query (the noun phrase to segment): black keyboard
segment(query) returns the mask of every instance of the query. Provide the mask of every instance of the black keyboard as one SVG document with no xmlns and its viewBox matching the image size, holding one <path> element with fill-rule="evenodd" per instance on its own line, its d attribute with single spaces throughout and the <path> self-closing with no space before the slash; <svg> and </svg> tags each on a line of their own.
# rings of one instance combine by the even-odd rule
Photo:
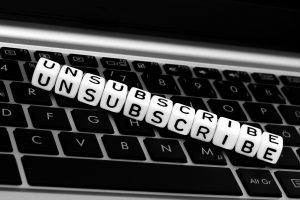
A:
<svg viewBox="0 0 300 200">
<path fill-rule="evenodd" d="M 123 57 L 91 55 L 87 52 L 83 55 L 72 52 L 57 52 L 34 49 L 23 49 L 5 46 L 0 48 L 0 190 L 2 186 L 15 189 L 23 185 L 22 189 L 68 188 L 68 190 L 87 189 L 94 191 L 119 191 L 186 196 L 248 199 L 263 198 L 300 198 L 300 137 L 299 133 L 300 117 L 300 77 L 267 72 L 261 73 L 253 71 L 239 71 L 217 68 L 209 68 L 199 65 L 191 66 L 175 63 L 159 63 L 152 59 L 142 59 L 130 60 Z M 30 83 L 36 62 L 41 57 L 45 57 L 63 64 L 69 65 L 90 73 L 99 74 L 107 79 L 112 79 L 126 84 L 130 87 L 137 87 L 198 109 L 208 110 L 218 115 L 230 118 L 282 136 L 284 140 L 284 148 L 278 163 L 273 165 L 237 154 L 232 151 L 225 151 L 211 144 L 202 142 L 171 132 L 166 129 L 158 129 L 144 122 L 133 120 L 120 115 L 108 113 L 98 107 L 91 107 L 70 99 L 34 87 Z"/>
</svg>

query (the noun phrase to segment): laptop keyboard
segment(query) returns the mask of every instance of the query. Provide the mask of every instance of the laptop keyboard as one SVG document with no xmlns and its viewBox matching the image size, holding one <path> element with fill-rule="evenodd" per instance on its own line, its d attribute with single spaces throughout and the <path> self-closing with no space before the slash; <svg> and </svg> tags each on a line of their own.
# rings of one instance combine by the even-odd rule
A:
<svg viewBox="0 0 300 200">
<path fill-rule="evenodd" d="M 37 49 L 21 49 L 9 47 L 0 47 L 0 186 L 16 188 L 35 188 L 64 190 L 64 188 L 79 189 L 143 192 L 155 194 L 209 196 L 245 198 L 265 197 L 300 198 L 300 137 L 299 133 L 300 117 L 300 82 L 300 77 L 241 71 L 223 70 L 198 66 L 191 68 L 186 65 L 122 59 L 113 57 L 98 57 L 78 54 L 73 52 L 66 53 L 44 51 Z M 195 108 L 211 111 L 219 116 L 227 117 L 262 129 L 284 137 L 284 147 L 281 157 L 275 166 L 247 157 L 171 132 L 164 128 L 160 129 L 143 122 L 127 118 L 121 115 L 108 113 L 98 107 L 94 107 L 33 87 L 30 82 L 36 62 L 41 57 L 45 57 L 60 63 L 77 67 L 86 72 L 103 75 L 107 79 L 112 79 L 126 84 L 130 87 L 137 87 L 158 95 L 166 96 L 175 102 L 182 103 Z"/>
</svg>

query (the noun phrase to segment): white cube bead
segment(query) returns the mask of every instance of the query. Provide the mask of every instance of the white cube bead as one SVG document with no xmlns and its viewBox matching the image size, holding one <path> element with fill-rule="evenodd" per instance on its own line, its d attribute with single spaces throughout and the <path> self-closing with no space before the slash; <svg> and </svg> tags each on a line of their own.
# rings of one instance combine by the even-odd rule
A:
<svg viewBox="0 0 300 200">
<path fill-rule="evenodd" d="M 94 106 L 96 106 L 99 102 L 101 98 L 105 85 L 105 79 L 99 76 L 93 74 L 87 73 L 83 76 L 78 92 L 78 94 L 77 98 L 80 102 Z"/>
<path fill-rule="evenodd" d="M 251 126 L 244 124 L 241 127 L 239 136 L 235 146 L 235 151 L 238 153 L 245 155 L 249 157 L 254 157 L 258 150 L 261 143 L 262 132 L 261 129 Z"/>
<path fill-rule="evenodd" d="M 213 144 L 220 147 L 230 150 L 232 150 L 234 147 L 238 138 L 240 130 L 240 123 L 234 120 L 228 119 L 229 118 L 220 117 L 218 121 L 217 126 L 213 139 Z"/>
<path fill-rule="evenodd" d="M 150 124 L 154 125 L 158 127 L 163 128 L 167 125 L 168 122 L 172 111 L 173 105 L 173 101 L 169 100 L 170 99 L 165 98 L 155 95 L 153 95 L 151 99 L 147 113 L 145 119 L 146 122 Z"/>
<path fill-rule="evenodd" d="M 122 83 L 112 80 L 108 80 L 105 86 L 100 102 L 100 107 L 104 109 L 115 113 L 119 113 L 122 109 L 125 102 L 128 91 L 128 86 Z"/>
<path fill-rule="evenodd" d="M 212 139 L 214 135 L 217 124 L 217 119 L 218 121 L 217 115 L 203 110 L 199 109 L 196 113 L 191 130 L 191 137 L 205 142 L 210 142 Z"/>
<path fill-rule="evenodd" d="M 45 90 L 50 91 L 54 86 L 58 75 L 61 68 L 59 63 L 55 62 L 45 58 L 40 58 L 36 66 L 32 77 L 32 82 L 31 80 L 32 85 Z"/>
<path fill-rule="evenodd" d="M 277 135 L 267 132 L 263 132 L 260 146 L 257 153 L 257 158 L 264 161 L 274 164 L 278 161 L 279 158 L 282 151 L 283 145 L 283 139 L 281 136 Z"/>
<path fill-rule="evenodd" d="M 179 103 L 175 103 L 174 107 L 173 107 L 171 115 L 167 126 L 169 130 L 177 133 L 183 135 L 188 135 L 190 130 L 192 126 L 193 121 L 195 116 L 195 109 L 191 107 Z"/>
<path fill-rule="evenodd" d="M 83 71 L 66 65 L 64 65 L 61 69 L 57 78 L 55 86 L 55 93 L 63 96 L 71 98 L 75 98 L 76 95 L 78 91 L 83 75 Z"/>
<path fill-rule="evenodd" d="M 134 87 L 132 87 L 128 93 L 127 98 L 125 102 L 123 113 L 126 116 L 136 120 L 141 121 L 143 120 L 146 114 L 150 103 L 151 95 L 150 93 L 144 90 L 139 89 Z"/>
</svg>

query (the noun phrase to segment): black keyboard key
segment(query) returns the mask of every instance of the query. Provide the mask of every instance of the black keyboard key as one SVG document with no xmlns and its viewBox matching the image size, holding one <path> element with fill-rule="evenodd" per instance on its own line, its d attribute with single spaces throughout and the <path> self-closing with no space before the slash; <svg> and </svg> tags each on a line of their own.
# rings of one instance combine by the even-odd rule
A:
<svg viewBox="0 0 300 200">
<path fill-rule="evenodd" d="M 281 171 L 276 171 L 275 174 L 280 183 L 284 190 L 287 196 L 293 198 L 300 198 L 300 172 Z"/>
<path fill-rule="evenodd" d="M 71 130 L 71 127 L 65 111 L 64 109 L 60 108 L 45 107 L 35 106 L 30 106 L 28 109 L 32 122 L 33 126 L 36 128 L 48 129 L 61 130 Z"/>
<path fill-rule="evenodd" d="M 163 66 L 167 74 L 171 75 L 182 76 L 190 76 L 188 77 L 192 76 L 192 73 L 189 67 L 185 65 L 166 64 Z"/>
<path fill-rule="evenodd" d="M 271 174 L 268 170 L 245 169 L 239 169 L 238 168 L 237 173 L 245 188 L 247 192 L 250 196 L 254 196 L 273 197 L 281 197 L 282 195 L 278 187 Z"/>
<path fill-rule="evenodd" d="M 15 102 L 20 103 L 32 104 L 45 105 L 52 105 L 51 99 L 50 98 L 50 94 L 49 92 L 38 88 L 33 86 L 29 83 L 24 83 L 14 82 L 10 84 L 11 90 L 12 91 Z"/>
<path fill-rule="evenodd" d="M 278 123 L 281 124 L 282 122 L 282 120 L 278 113 L 275 109 L 273 105 L 271 104 L 256 103 L 246 102 L 245 104 L 244 102 L 244 107 L 252 120 L 256 122 L 274 123 Z"/>
<path fill-rule="evenodd" d="M 226 79 L 230 81 L 234 81 L 249 82 L 251 81 L 251 79 L 247 72 L 241 71 L 228 70 L 224 70 L 223 73 Z"/>
<path fill-rule="evenodd" d="M 184 91 L 186 95 L 191 96 L 202 97 L 215 98 L 216 96 L 215 92 L 212 87 L 208 80 L 204 79 L 196 78 L 190 78 L 180 77 L 178 80 Z"/>
<path fill-rule="evenodd" d="M 128 61 L 124 59 L 112 58 L 104 57 L 100 59 L 101 63 L 104 68 L 110 69 L 123 70 L 130 71 L 130 67 Z"/>
<path fill-rule="evenodd" d="M 279 83 L 279 82 L 277 78 L 274 74 L 264 73 L 252 73 L 252 76 L 255 81 L 255 82 L 263 84 L 267 84 L 278 85 Z"/>
<path fill-rule="evenodd" d="M 8 80 L 23 81 L 23 79 L 19 66 L 18 62 L 13 60 L 6 60 L 0 59 L 0 79 Z"/>
<path fill-rule="evenodd" d="M 27 61 L 31 61 L 31 58 L 28 50 L 24 49 L 14 48 L 6 47 L 2 47 L 0 50 L 0 51 L 2 58 L 7 59 L 14 60 Z"/>
<path fill-rule="evenodd" d="M 200 78 L 213 79 L 219 80 L 223 78 L 222 77 L 220 73 L 217 69 L 211 68 L 198 67 L 194 67 L 193 70 L 195 72 L 196 76 Z"/>
<path fill-rule="evenodd" d="M 1 127 L 0 128 L 0 152 L 12 152 L 13 149 L 12 148 L 8 133 L 6 129 Z"/>
<path fill-rule="evenodd" d="M 115 114 L 114 116 L 113 114 L 114 120 L 120 133 L 126 135 L 145 136 L 155 136 L 153 128 L 154 127 L 144 121 L 138 121 L 134 119 L 120 115 Z"/>
<path fill-rule="evenodd" d="M 172 138 L 183 139 L 187 139 L 187 136 L 179 134 L 176 133 L 167 129 L 167 127 L 163 128 L 156 128 L 160 136 L 164 138 Z"/>
<path fill-rule="evenodd" d="M 161 74 L 162 71 L 159 64 L 156 62 L 137 61 L 133 61 L 132 64 L 134 68 L 137 72 L 145 72 Z"/>
<path fill-rule="evenodd" d="M 289 86 L 295 86 L 299 87 L 300 85 L 300 77 L 294 76 L 280 76 L 280 80 L 282 81 L 284 85 Z"/>
<path fill-rule="evenodd" d="M 12 155 L 0 154 L 0 164 L 1 162 L 0 169 L 0 184 L 17 185 L 21 185 L 22 182 L 21 181 L 20 175 L 19 173 L 17 164 L 14 156 Z"/>
<path fill-rule="evenodd" d="M 237 100 L 251 101 L 252 98 L 245 87 L 242 82 L 221 81 L 215 81 L 214 84 L 222 98 L 226 99 Z"/>
<path fill-rule="evenodd" d="M 104 133 L 112 133 L 114 132 L 111 124 L 107 114 L 104 110 L 83 110 L 75 109 L 71 111 L 71 113 L 73 118 L 76 126 L 79 131 L 89 132 Z"/>
<path fill-rule="evenodd" d="M 253 94 L 256 100 L 260 102 L 275 103 L 279 103 L 284 104 L 285 102 L 285 100 L 282 94 L 281 94 L 276 86 L 270 85 L 251 84 L 248 87 Z"/>
<path fill-rule="evenodd" d="M 37 62 L 41 57 L 46 58 L 52 60 L 61 64 L 65 64 L 65 61 L 62 53 L 57 52 L 41 51 L 37 51 L 33 53 L 35 54 L 34 55 Z"/>
<path fill-rule="evenodd" d="M 82 67 L 74 67 L 81 70 L 85 73 L 89 73 L 100 76 L 100 74 L 98 70 L 97 69 L 97 68 Z"/>
<path fill-rule="evenodd" d="M 111 79 L 122 83 L 126 84 L 129 88 L 134 87 L 142 89 L 141 83 L 140 82 L 137 76 L 134 72 L 121 71 L 111 70 L 105 70 L 104 73 L 104 75 L 106 79 L 107 80 Z"/>
<path fill-rule="evenodd" d="M 276 168 L 291 169 L 299 169 L 300 167 L 300 163 L 298 159 L 293 151 L 290 147 L 284 147 L 280 156 L 279 159 L 276 164 L 270 164 L 270 166 L 276 169 Z"/>
<path fill-rule="evenodd" d="M 31 82 L 34 71 L 37 63 L 35 62 L 25 62 L 24 65 L 23 65 L 28 79 L 29 81 L 30 82 Z"/>
<path fill-rule="evenodd" d="M 1 80 L 0 83 L 0 102 L 8 102 L 9 100 L 8 94 L 7 93 L 6 88 L 3 82 Z"/>
<path fill-rule="evenodd" d="M 66 155 L 70 156 L 91 157 L 102 157 L 102 153 L 96 137 L 94 134 L 80 133 L 62 132 L 58 135 L 60 140 L 65 156 Z"/>
<path fill-rule="evenodd" d="M 265 167 L 265 162 L 263 162 L 254 157 L 248 157 L 244 155 L 239 154 L 233 151 L 227 151 L 226 153 L 229 159 L 232 164 L 232 165 L 237 166 L 254 167 Z"/>
<path fill-rule="evenodd" d="M 172 96 L 170 99 L 175 103 L 180 103 L 184 105 L 186 105 L 192 107 L 196 110 L 200 109 L 208 111 L 207 107 L 206 106 L 201 98 L 193 97 L 177 96 Z"/>
<path fill-rule="evenodd" d="M 15 104 L 8 104 L 0 103 L 0 126 L 12 126 L 23 127 L 27 127 L 27 122 L 21 105 Z"/>
<path fill-rule="evenodd" d="M 278 108 L 283 117 L 288 124 L 295 125 L 300 125 L 300 107 L 295 106 L 291 106 L 279 105 Z"/>
<path fill-rule="evenodd" d="M 294 87 L 288 87 L 284 86 L 286 87 L 282 87 L 282 91 L 285 95 L 291 104 L 298 105 L 300 105 L 300 88 Z"/>
<path fill-rule="evenodd" d="M 142 78 L 149 92 L 155 93 L 168 94 L 180 94 L 180 92 L 172 76 L 166 75 L 161 75 L 148 73 L 144 73 L 142 76 Z"/>
<path fill-rule="evenodd" d="M 137 138 L 133 137 L 117 136 L 107 136 L 102 136 L 102 140 L 106 149 L 107 153 L 110 158 L 121 159 L 141 160 L 145 160 L 146 159 L 142 149 L 139 142 Z"/>
<path fill-rule="evenodd" d="M 300 147 L 300 137 L 299 133 L 295 127 L 293 126 L 272 125 L 265 125 L 266 131 L 279 135 L 283 137 L 283 142 L 284 146 L 296 146 Z"/>
<path fill-rule="evenodd" d="M 58 151 L 52 134 L 50 131 L 39 130 L 21 129 L 15 129 L 14 134 L 17 146 L 19 151 L 23 153 L 41 154 L 58 155 Z"/>
<path fill-rule="evenodd" d="M 187 161 L 183 151 L 178 141 L 177 140 L 161 139 L 148 138 L 144 140 L 144 141 L 150 156 L 154 161 L 158 161 L 177 162 L 184 163 Z"/>
<path fill-rule="evenodd" d="M 239 121 L 247 121 L 247 118 L 243 111 L 238 103 L 238 102 L 233 101 L 217 100 L 211 99 L 207 101 L 213 113 L 217 114 L 220 117 L 224 117 Z"/>
<path fill-rule="evenodd" d="M 55 99 L 58 106 L 64 107 L 77 108 L 94 109 L 97 107 L 91 106 L 89 105 L 81 102 L 76 99 L 74 99 L 66 97 L 60 95 L 54 94 Z"/>
<path fill-rule="evenodd" d="M 72 187 L 81 188 L 101 189 L 124 190 L 156 192 L 185 193 L 190 194 L 207 194 L 230 195 L 240 196 L 242 193 L 231 171 L 227 168 L 176 165 L 132 162 L 102 160 L 80 159 L 23 156 L 22 160 L 26 176 L 29 184 L 37 186 Z"/>
<path fill-rule="evenodd" d="M 86 55 L 74 54 L 70 54 L 69 56 L 68 54 L 68 59 L 70 64 L 73 66 L 92 67 L 98 67 L 98 65 L 95 57 L 93 56 Z"/>
<path fill-rule="evenodd" d="M 194 140 L 189 140 L 184 143 L 189 155 L 194 163 L 201 164 L 207 164 L 222 165 L 226 165 L 226 161 L 220 149 L 209 144 L 202 142 Z"/>
</svg>

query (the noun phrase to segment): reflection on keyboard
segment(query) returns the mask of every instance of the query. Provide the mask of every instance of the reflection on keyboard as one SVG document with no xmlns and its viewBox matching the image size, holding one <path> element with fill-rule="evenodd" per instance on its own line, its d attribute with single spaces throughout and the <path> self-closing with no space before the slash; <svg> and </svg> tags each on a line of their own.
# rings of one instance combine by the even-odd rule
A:
<svg viewBox="0 0 300 200">
<path fill-rule="evenodd" d="M 181 194 L 208 195 L 233 197 L 283 197 L 300 198 L 300 161 L 300 137 L 299 133 L 300 117 L 300 77 L 289 76 L 266 73 L 256 73 L 210 68 L 180 65 L 104 57 L 97 57 L 90 55 L 80 55 L 76 53 L 63 54 L 59 52 L 49 52 L 36 49 L 30 50 L 7 47 L 1 47 L 0 66 L 0 185 L 14 187 L 26 183 L 31 187 L 41 186 L 50 188 L 57 187 L 78 188 L 101 190 L 152 192 Z M 104 75 L 105 79 L 112 79 L 126 84 L 131 87 L 138 87 L 159 95 L 167 96 L 174 101 L 200 109 L 212 111 L 218 115 L 237 120 L 244 124 L 248 124 L 279 135 L 283 136 L 285 146 L 277 164 L 273 165 L 250 158 L 195 140 L 185 138 L 178 134 L 172 134 L 168 130 L 156 128 L 145 123 L 107 112 L 99 108 L 91 107 L 68 98 L 62 97 L 36 88 L 29 84 L 36 62 L 39 57 L 45 57 L 61 63 L 77 67 L 85 72 Z M 25 173 L 26 180 L 20 176 L 20 167 Z"/>
</svg>

